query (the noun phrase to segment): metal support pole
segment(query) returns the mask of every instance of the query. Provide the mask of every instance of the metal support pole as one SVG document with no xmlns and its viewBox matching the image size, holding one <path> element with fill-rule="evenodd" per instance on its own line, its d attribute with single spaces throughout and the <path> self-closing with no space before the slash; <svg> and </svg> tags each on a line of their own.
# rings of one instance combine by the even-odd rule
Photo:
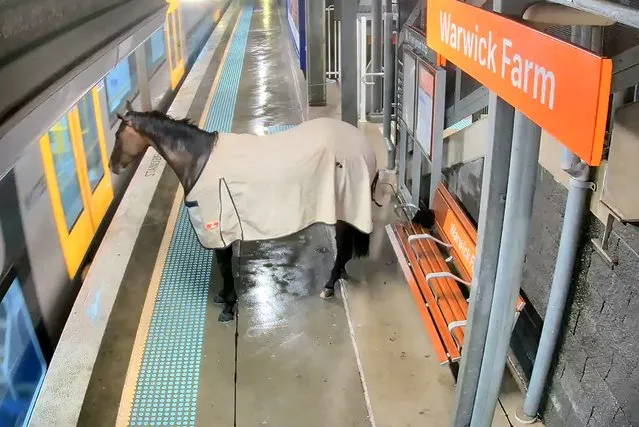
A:
<svg viewBox="0 0 639 427">
<path fill-rule="evenodd" d="M 357 0 L 343 0 L 341 3 L 341 18 L 342 24 L 341 29 L 342 33 L 340 43 L 341 53 L 343 57 L 341 65 L 341 108 L 342 120 L 356 126 L 358 125 L 357 90 L 358 83 L 357 79 L 357 27 L 356 22 L 357 18 L 358 4 Z"/>
<path fill-rule="evenodd" d="M 493 297 L 493 293 L 500 245 L 502 238 L 502 229 L 512 143 L 514 108 L 491 91 L 489 97 L 489 133 L 486 138 L 488 143 L 483 166 L 483 177 L 478 226 L 478 242 L 473 281 L 469 303 L 469 311 L 464 343 L 464 353 L 461 359 L 455 402 L 455 408 L 452 425 L 456 427 L 467 427 L 470 422 L 478 384 Z"/>
<path fill-rule="evenodd" d="M 371 72 L 376 73 L 381 71 L 382 53 L 382 0 L 372 0 L 371 45 Z M 381 97 L 380 82 L 380 78 L 374 75 L 372 79 L 374 83 L 372 86 L 372 99 L 371 112 L 377 112 L 380 110 Z"/>
<path fill-rule="evenodd" d="M 564 148 L 561 166 L 570 176 L 569 189 L 556 263 L 545 317 L 531 377 L 522 409 L 516 414 L 516 418 L 522 423 L 531 424 L 537 420 L 539 407 L 544 391 L 560 330 L 567 298 L 572 281 L 572 277 L 581 233 L 581 226 L 587 206 L 588 192 L 594 189 L 594 184 L 589 182 L 590 174 L 590 167 L 571 152 L 568 148 Z M 587 27 L 577 28 L 573 27 L 573 33 L 571 38 L 582 46 L 592 48 L 595 52 L 599 52 L 601 48 L 601 28 L 592 29 Z"/>
<path fill-rule="evenodd" d="M 383 126 L 383 135 L 388 155 L 387 168 L 391 170 L 395 169 L 396 148 L 391 139 L 391 125 L 394 85 L 394 65 L 393 47 L 392 42 L 394 26 L 392 10 L 392 0 L 385 0 L 384 21 L 384 77 L 383 81 L 384 85 Z"/>
<path fill-rule="evenodd" d="M 146 47 L 143 43 L 135 52 L 136 70 L 138 78 L 139 95 L 142 111 L 148 111 L 152 110 L 152 104 L 149 83 L 149 78 L 146 59 Z"/>
<path fill-rule="evenodd" d="M 326 88 L 326 35 L 325 0 L 305 0 L 306 51 L 307 89 L 309 106 L 325 106 L 327 101 Z"/>
<path fill-rule="evenodd" d="M 513 139 L 502 235 L 491 310 L 483 358 L 470 427 L 491 427 L 503 377 L 515 314 L 515 305 L 519 293 L 525 254 L 527 247 L 529 230 L 538 164 L 541 129 L 521 112 L 515 111 Z"/>
</svg>

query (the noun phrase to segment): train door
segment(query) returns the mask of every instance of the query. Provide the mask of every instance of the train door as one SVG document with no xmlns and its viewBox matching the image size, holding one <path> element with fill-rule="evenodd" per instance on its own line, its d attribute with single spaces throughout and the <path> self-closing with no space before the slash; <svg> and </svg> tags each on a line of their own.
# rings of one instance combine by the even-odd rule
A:
<svg viewBox="0 0 639 427">
<path fill-rule="evenodd" d="M 108 168 L 100 105 L 96 87 L 83 97 L 80 102 L 54 124 L 46 134 L 41 137 L 40 143 L 47 184 L 51 199 L 56 225 L 60 238 L 62 248 L 70 277 L 75 276 L 98 226 L 102 219 L 113 197 L 113 192 L 109 174 L 104 173 Z"/>
<path fill-rule="evenodd" d="M 184 74 L 185 68 L 184 35 L 183 37 L 181 14 L 180 11 L 180 0 L 167 0 L 169 4 L 165 20 L 166 40 L 167 52 L 172 90 L 176 88 Z"/>
</svg>

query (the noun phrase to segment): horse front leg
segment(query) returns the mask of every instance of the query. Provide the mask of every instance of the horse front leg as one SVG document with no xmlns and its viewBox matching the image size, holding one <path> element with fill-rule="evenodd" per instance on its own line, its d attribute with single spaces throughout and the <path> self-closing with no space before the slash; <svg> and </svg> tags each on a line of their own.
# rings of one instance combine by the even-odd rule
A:
<svg viewBox="0 0 639 427">
<path fill-rule="evenodd" d="M 353 236 L 352 227 L 348 224 L 339 220 L 336 225 L 336 240 L 337 252 L 335 262 L 328 280 L 320 296 L 324 299 L 328 299 L 334 296 L 334 290 L 335 284 L 340 278 L 344 277 L 346 272 L 345 269 L 347 263 L 352 258 L 353 250 Z"/>
<path fill-rule="evenodd" d="M 213 301 L 217 304 L 223 304 L 223 309 L 218 317 L 218 321 L 223 323 L 228 322 L 234 319 L 234 308 L 237 301 L 237 295 L 234 284 L 234 280 L 232 268 L 232 258 L 233 252 L 231 244 L 229 247 L 222 249 L 215 249 L 215 255 L 216 261 L 222 277 L 222 289 L 218 295 L 214 296 Z"/>
</svg>

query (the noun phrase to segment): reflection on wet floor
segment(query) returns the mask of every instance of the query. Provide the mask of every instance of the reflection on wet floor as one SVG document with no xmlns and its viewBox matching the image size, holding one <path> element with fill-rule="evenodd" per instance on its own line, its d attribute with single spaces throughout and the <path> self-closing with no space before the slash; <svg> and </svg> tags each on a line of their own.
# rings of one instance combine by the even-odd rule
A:
<svg viewBox="0 0 639 427">
<path fill-rule="evenodd" d="M 318 298 L 323 285 L 328 279 L 334 256 L 333 251 L 329 249 L 330 243 L 325 225 L 316 225 L 295 235 L 274 241 L 268 241 L 257 243 L 244 243 L 241 252 L 241 266 L 238 278 L 240 282 L 240 304 L 242 309 L 250 311 L 257 328 L 266 328 L 275 321 L 285 321 L 285 311 L 289 305 L 306 298 Z"/>
<path fill-rule="evenodd" d="M 368 424 L 367 411 L 347 320 L 341 298 L 325 301 L 319 295 L 329 276 L 335 254 L 333 234 L 326 225 L 318 224 L 291 236 L 271 241 L 245 242 L 240 245 L 236 283 L 239 294 L 236 349 L 235 426 L 273 425 L 283 427 L 363 426 Z M 292 70 L 300 65 L 290 63 L 291 57 L 287 51 L 291 46 L 284 8 L 279 9 L 277 0 L 256 0 L 235 109 L 233 131 L 262 134 L 266 126 L 300 124 L 303 116 L 293 82 Z M 209 341 L 217 339 L 227 340 L 230 327 L 211 325 L 204 346 L 212 349 Z M 206 317 L 216 316 L 220 309 L 211 307 L 211 314 Z M 228 364 L 228 355 L 224 354 L 219 364 Z M 205 361 L 203 366 L 220 369 Z M 202 380 L 207 381 L 204 369 Z"/>
<path fill-rule="evenodd" d="M 243 244 L 241 250 L 239 279 L 241 280 L 238 320 L 237 408 L 238 426 L 266 425 L 289 426 L 360 426 L 368 424 L 366 406 L 342 300 L 336 297 L 333 301 L 321 300 L 319 294 L 330 273 L 334 257 L 331 238 L 326 225 L 317 224 L 295 235 L 273 241 Z"/>
</svg>

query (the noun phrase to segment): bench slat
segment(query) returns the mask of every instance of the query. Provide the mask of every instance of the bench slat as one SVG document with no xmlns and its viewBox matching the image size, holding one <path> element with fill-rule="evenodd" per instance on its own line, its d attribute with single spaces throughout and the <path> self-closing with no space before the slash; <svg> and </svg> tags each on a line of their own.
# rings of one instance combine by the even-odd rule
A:
<svg viewBox="0 0 639 427">
<path fill-rule="evenodd" d="M 448 355 L 434 324 L 431 315 L 428 310 L 427 305 L 416 282 L 413 272 L 406 259 L 405 254 L 395 230 L 391 224 L 386 226 L 386 231 L 403 273 L 411 291 L 414 300 L 416 304 L 424 325 L 429 336 L 440 364 L 445 365 L 450 362 Z"/>
<path fill-rule="evenodd" d="M 453 322 L 467 319 L 467 303 L 458 285 L 454 280 L 441 278 L 437 278 L 432 280 L 439 298 L 438 304 L 446 321 L 447 325 Z M 425 275 L 431 272 L 451 272 L 435 242 L 429 241 L 419 241 L 413 243 L 413 247 L 419 245 L 419 247 L 429 265 L 428 272 L 424 271 Z M 454 333 L 459 343 L 463 343 L 464 336 L 464 332 L 463 328 L 457 328 Z M 422 227 L 413 224 L 414 232 L 421 233 L 426 232 Z"/>
<path fill-rule="evenodd" d="M 429 311 L 433 318 L 436 328 L 439 332 L 443 342 L 453 362 L 458 361 L 460 357 L 460 353 L 452 337 L 448 332 L 448 325 L 442 313 L 441 306 L 437 304 L 435 298 L 426 282 L 425 277 L 422 270 L 422 274 L 415 274 L 415 278 L 423 296 L 427 303 Z M 413 268 L 421 265 L 414 252 L 408 243 L 406 231 L 402 229 L 397 231 L 400 242 L 405 249 L 405 254 L 409 262 Z"/>
</svg>

